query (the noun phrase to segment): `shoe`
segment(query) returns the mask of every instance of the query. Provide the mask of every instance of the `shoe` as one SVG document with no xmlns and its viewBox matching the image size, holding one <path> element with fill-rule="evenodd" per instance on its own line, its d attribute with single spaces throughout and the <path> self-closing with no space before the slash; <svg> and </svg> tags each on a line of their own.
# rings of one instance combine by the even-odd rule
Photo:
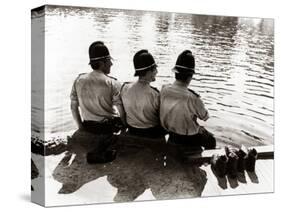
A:
<svg viewBox="0 0 281 212">
<path fill-rule="evenodd" d="M 245 160 L 245 164 L 246 170 L 250 172 L 254 172 L 255 170 L 255 166 L 258 155 L 258 153 L 256 149 L 254 148 L 250 149 L 248 149 L 248 154 L 246 156 Z"/>
<path fill-rule="evenodd" d="M 212 156 L 210 163 L 211 163 L 211 167 L 215 172 L 217 176 L 222 178 L 225 177 L 227 170 L 227 166 L 228 158 L 224 155 L 220 155 L 216 154 Z"/>
<path fill-rule="evenodd" d="M 243 173 L 245 169 L 245 163 L 246 155 L 247 155 L 245 151 L 244 151 L 241 147 L 236 153 L 238 157 L 237 171 Z"/>
<path fill-rule="evenodd" d="M 236 178 L 238 173 L 237 174 L 238 170 L 237 171 L 238 164 L 238 160 L 239 158 L 236 153 L 237 151 L 236 149 L 228 148 L 230 147 L 225 147 L 225 149 L 226 155 L 228 159 L 227 168 L 227 174 L 228 174 L 230 178 Z"/>
</svg>

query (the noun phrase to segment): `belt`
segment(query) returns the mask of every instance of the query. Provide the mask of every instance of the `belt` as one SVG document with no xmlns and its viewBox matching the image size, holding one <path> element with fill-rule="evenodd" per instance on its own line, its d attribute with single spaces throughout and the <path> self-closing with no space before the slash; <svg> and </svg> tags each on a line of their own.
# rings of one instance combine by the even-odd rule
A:
<svg viewBox="0 0 281 212">
<path fill-rule="evenodd" d="M 197 135 L 198 134 L 192 135 L 181 135 L 176 133 L 170 132 L 169 133 L 169 141 L 170 143 L 179 144 L 186 143 L 187 141 L 191 142 L 196 139 Z"/>
<path fill-rule="evenodd" d="M 120 123 L 121 123 L 121 119 L 119 117 L 115 117 L 111 119 L 106 119 L 102 121 L 85 121 L 83 122 L 83 126 L 85 130 L 96 134 L 110 134 L 114 132 L 118 132 L 122 127 Z"/>
<path fill-rule="evenodd" d="M 129 126 L 128 128 L 129 132 L 130 133 L 137 136 L 143 136 L 147 137 L 156 138 L 162 136 L 164 136 L 166 133 L 164 129 L 160 126 L 157 126 L 149 128 L 137 128 Z"/>
<path fill-rule="evenodd" d="M 106 121 L 101 122 L 93 121 L 84 121 L 82 125 L 83 125 L 84 129 L 89 132 L 96 134 L 109 134 L 113 133 L 113 125 L 110 123 Z"/>
</svg>

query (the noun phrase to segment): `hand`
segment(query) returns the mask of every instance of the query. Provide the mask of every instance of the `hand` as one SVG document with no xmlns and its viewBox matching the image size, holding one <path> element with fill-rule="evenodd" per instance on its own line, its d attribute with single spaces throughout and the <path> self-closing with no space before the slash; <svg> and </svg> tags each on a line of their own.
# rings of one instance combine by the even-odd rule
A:
<svg viewBox="0 0 281 212">
<path fill-rule="evenodd" d="M 83 130 L 84 128 L 82 123 L 81 122 L 78 126 L 79 131 L 80 130 Z"/>
<path fill-rule="evenodd" d="M 121 134 L 128 132 L 127 131 L 127 127 L 123 127 L 122 129 L 121 127 Z"/>
<path fill-rule="evenodd" d="M 200 126 L 199 129 L 198 133 L 201 134 L 203 134 L 206 130 L 204 127 Z"/>
</svg>

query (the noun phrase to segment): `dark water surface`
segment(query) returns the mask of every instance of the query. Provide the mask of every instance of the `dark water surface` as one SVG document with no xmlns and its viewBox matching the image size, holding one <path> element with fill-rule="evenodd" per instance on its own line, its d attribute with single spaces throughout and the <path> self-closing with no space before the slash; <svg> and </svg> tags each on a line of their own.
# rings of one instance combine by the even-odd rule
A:
<svg viewBox="0 0 281 212">
<path fill-rule="evenodd" d="M 171 69 L 174 65 L 178 54 L 185 49 L 190 49 L 196 57 L 196 73 L 190 87 L 200 94 L 210 113 L 210 119 L 205 123 L 201 123 L 214 134 L 222 143 L 235 145 L 244 144 L 248 146 L 252 145 L 273 144 L 273 120 L 274 106 L 273 95 L 274 73 L 274 49 L 273 20 L 269 19 L 210 16 L 170 13 L 103 9 L 80 8 L 50 8 L 46 10 L 45 27 L 40 30 L 38 36 L 45 34 L 45 132 L 48 137 L 67 134 L 76 128 L 70 109 L 70 100 L 69 96 L 73 82 L 79 73 L 92 71 L 88 65 L 88 47 L 93 41 L 103 40 L 110 50 L 111 54 L 114 58 L 111 75 L 116 77 L 122 82 L 135 80 L 133 76 L 134 72 L 132 60 L 133 56 L 139 49 L 146 48 L 154 55 L 159 68 L 156 81 L 153 85 L 160 89 L 163 84 L 173 82 L 174 78 Z M 43 131 L 43 124 L 35 121 L 41 109 L 35 100 L 32 104 L 32 131 L 37 132 Z M 37 26 L 44 18 L 39 14 L 32 14 L 32 25 Z M 38 93 L 33 90 L 31 95 L 38 98 Z M 36 69 L 36 61 L 31 65 Z M 33 80 L 35 84 L 40 82 Z"/>
</svg>

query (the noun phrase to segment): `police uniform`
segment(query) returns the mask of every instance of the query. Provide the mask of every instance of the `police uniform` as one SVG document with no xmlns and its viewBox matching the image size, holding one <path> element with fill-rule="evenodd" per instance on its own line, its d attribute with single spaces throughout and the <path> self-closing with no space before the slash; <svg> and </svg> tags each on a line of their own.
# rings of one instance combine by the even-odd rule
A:
<svg viewBox="0 0 281 212">
<path fill-rule="evenodd" d="M 160 125 L 159 115 L 160 97 L 159 91 L 155 87 L 150 86 L 148 82 L 143 82 L 139 80 L 139 81 L 132 83 L 124 83 L 121 89 L 121 97 L 123 105 L 126 115 L 126 121 L 128 125 L 130 132 L 141 136 L 157 137 L 158 136 L 163 135 L 164 131 Z"/>
<path fill-rule="evenodd" d="M 160 117 L 161 125 L 168 131 L 170 136 L 169 141 L 173 143 L 186 145 L 189 146 L 203 146 L 208 149 L 215 147 L 215 140 L 211 134 L 197 123 L 197 118 L 205 121 L 209 118 L 209 114 L 202 101 L 199 95 L 190 89 L 187 88 L 184 84 L 179 81 L 176 81 L 172 84 L 164 85 L 161 90 L 160 95 Z"/>
<path fill-rule="evenodd" d="M 134 83 L 127 83 L 122 87 L 121 96 L 123 104 L 124 109 L 126 112 L 126 120 L 127 124 L 133 127 L 138 128 L 150 128 L 159 125 L 159 97 L 159 92 L 156 88 L 152 88 L 148 83 L 138 81 Z"/>
<path fill-rule="evenodd" d="M 216 141 L 212 134 L 202 127 L 197 122 L 197 118 L 206 121 L 210 116 L 198 94 L 187 87 L 195 71 L 195 58 L 190 50 L 184 50 L 177 58 L 175 67 L 172 70 L 175 74 L 176 81 L 172 84 L 166 85 L 163 86 L 160 94 L 160 118 L 162 126 L 169 132 L 169 138 L 168 143 L 180 144 L 189 148 L 193 147 L 197 148 L 202 146 L 208 149 L 216 148 Z"/>
<path fill-rule="evenodd" d="M 183 85 L 178 81 L 176 81 L 172 84 L 168 85 L 164 85 L 161 91 L 161 96 L 160 117 L 162 126 L 169 131 L 176 133 L 180 135 L 193 135 L 198 133 L 200 127 L 196 121 L 197 117 L 202 120 L 206 121 L 209 117 L 208 112 L 205 107 L 199 95 L 194 92 Z"/>
<path fill-rule="evenodd" d="M 118 116 L 118 111 L 113 106 L 116 105 L 121 104 L 120 93 L 121 84 L 114 78 L 108 76 L 98 71 L 94 70 L 89 73 L 80 74 L 74 82 L 70 96 L 72 102 L 76 102 L 80 109 L 82 120 L 83 129 L 75 132 L 72 138 L 74 144 L 72 146 L 77 146 L 88 151 L 94 149 L 86 155 L 88 162 L 92 161 L 97 162 L 107 162 L 109 158 L 105 158 L 108 151 L 107 149 L 115 142 L 116 138 L 113 134 L 114 130 L 114 126 L 112 123 L 113 118 Z M 94 138 L 91 134 L 94 133 Z M 92 133 L 88 134 L 86 132 Z"/>
<path fill-rule="evenodd" d="M 115 79 L 106 74 L 110 73 L 111 61 L 111 57 L 108 49 L 102 41 L 95 41 L 90 45 L 89 50 L 90 64 L 93 71 L 89 73 L 80 74 L 74 82 L 70 96 L 72 108 L 74 118 L 79 115 L 81 117 L 82 125 L 73 135 L 70 142 L 70 146 L 76 151 L 80 152 L 80 148 L 83 153 L 86 149 L 87 155 L 87 161 L 90 163 L 102 163 L 112 161 L 116 155 L 116 151 L 109 149 L 115 144 L 117 137 L 113 134 L 117 128 L 116 118 L 119 114 L 116 106 L 122 105 L 120 98 L 120 92 L 121 84 Z"/>
<path fill-rule="evenodd" d="M 81 115 L 84 121 L 96 121 L 98 122 L 118 116 L 118 111 L 112 106 L 122 104 L 120 97 L 120 90 L 121 86 L 119 82 L 115 79 L 108 76 L 100 72 L 94 70 L 90 73 L 82 74 L 76 79 L 73 85 L 70 97 L 72 101 L 76 101 L 79 106 L 81 111 Z"/>
</svg>

